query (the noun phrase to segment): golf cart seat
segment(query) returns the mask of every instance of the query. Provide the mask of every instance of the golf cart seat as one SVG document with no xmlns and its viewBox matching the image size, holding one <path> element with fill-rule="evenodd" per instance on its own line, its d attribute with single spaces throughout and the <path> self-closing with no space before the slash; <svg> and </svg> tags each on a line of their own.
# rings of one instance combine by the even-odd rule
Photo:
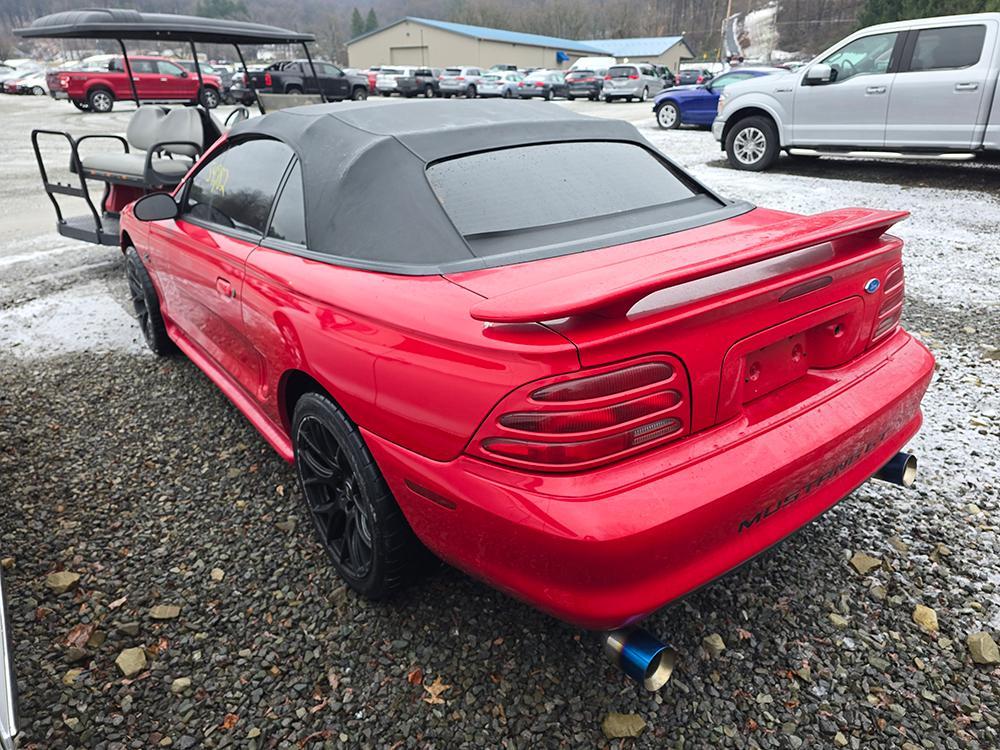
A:
<svg viewBox="0 0 1000 750">
<path fill-rule="evenodd" d="M 80 167 L 84 177 L 109 183 L 152 189 L 175 186 L 190 168 L 197 156 L 203 151 L 207 140 L 202 116 L 197 109 L 187 107 L 168 109 L 153 105 L 140 106 L 131 119 L 124 139 L 118 136 L 84 136 L 77 140 L 78 145 L 90 138 L 118 139 L 124 147 L 124 151 L 94 153 L 80 157 Z"/>
</svg>

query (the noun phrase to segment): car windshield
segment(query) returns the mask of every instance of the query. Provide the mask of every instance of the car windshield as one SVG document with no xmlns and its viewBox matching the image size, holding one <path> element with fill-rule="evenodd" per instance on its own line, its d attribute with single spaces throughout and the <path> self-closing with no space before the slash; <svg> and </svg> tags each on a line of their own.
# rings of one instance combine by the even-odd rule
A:
<svg viewBox="0 0 1000 750">
<path fill-rule="evenodd" d="M 609 75 L 613 78 L 624 78 L 633 75 L 637 75 L 637 69 L 631 66 L 614 66 L 609 69 Z"/>
<path fill-rule="evenodd" d="M 428 179 L 445 211 L 478 257 L 590 241 L 599 236 L 604 245 L 613 244 L 608 235 L 629 233 L 697 215 L 722 206 L 717 200 L 694 190 L 691 185 L 646 148 L 634 143 L 602 141 L 580 141 L 508 148 L 454 158 L 431 165 L 427 170 Z M 491 195 L 491 200 L 483 202 L 482 195 Z"/>
</svg>

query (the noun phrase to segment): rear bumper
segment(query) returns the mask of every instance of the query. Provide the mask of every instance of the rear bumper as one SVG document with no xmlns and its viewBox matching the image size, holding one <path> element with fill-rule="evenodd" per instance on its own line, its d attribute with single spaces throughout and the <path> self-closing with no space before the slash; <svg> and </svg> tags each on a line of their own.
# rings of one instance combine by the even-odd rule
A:
<svg viewBox="0 0 1000 750">
<path fill-rule="evenodd" d="M 454 565 L 559 618 L 591 629 L 608 629 L 634 622 L 743 563 L 819 516 L 868 479 L 914 436 L 921 423 L 919 404 L 933 373 L 933 357 L 921 344 L 901 330 L 888 341 L 837 372 L 833 386 L 754 425 L 742 417 L 664 448 L 602 469 L 575 476 L 525 474 L 464 456 L 449 462 L 435 462 L 365 432 L 365 438 L 416 534 L 437 554 Z M 413 485 L 431 490 L 431 500 Z"/>
</svg>

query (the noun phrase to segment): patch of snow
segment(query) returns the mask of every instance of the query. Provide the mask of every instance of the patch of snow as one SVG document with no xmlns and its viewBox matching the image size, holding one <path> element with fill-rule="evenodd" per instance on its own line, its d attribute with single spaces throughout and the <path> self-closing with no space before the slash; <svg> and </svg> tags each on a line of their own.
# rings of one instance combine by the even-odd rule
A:
<svg viewBox="0 0 1000 750">
<path fill-rule="evenodd" d="M 73 353 L 94 352 L 119 352 L 133 354 L 142 354 L 147 352 L 140 330 L 135 320 L 113 297 L 106 284 L 100 281 L 95 281 L 0 311 L 0 352 L 24 359 L 45 358 Z"/>
</svg>

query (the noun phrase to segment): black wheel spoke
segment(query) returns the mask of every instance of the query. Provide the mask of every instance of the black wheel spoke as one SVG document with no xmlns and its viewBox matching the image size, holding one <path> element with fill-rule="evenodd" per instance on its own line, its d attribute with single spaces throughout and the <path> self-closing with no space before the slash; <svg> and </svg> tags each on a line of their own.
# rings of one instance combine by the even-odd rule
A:
<svg viewBox="0 0 1000 750">
<path fill-rule="evenodd" d="M 321 542 L 342 573 L 349 578 L 362 579 L 370 571 L 373 558 L 373 548 L 371 535 L 372 523 L 358 485 L 358 481 L 346 452 L 341 447 L 334 433 L 317 418 L 308 417 L 300 423 L 296 439 L 297 447 L 296 454 L 303 491 Z"/>
</svg>

